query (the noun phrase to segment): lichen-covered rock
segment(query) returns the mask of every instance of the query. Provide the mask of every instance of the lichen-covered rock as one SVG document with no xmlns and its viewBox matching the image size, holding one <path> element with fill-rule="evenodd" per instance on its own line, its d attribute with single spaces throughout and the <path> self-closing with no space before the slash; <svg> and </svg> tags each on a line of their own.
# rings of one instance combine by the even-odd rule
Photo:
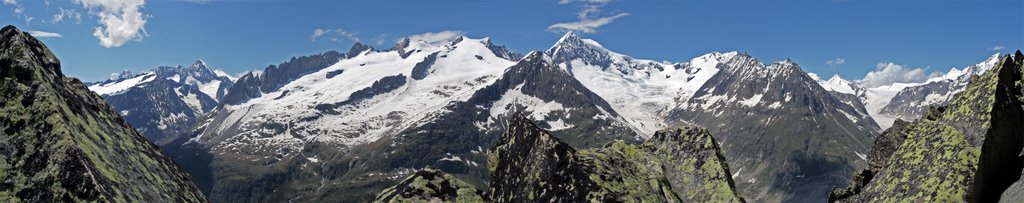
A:
<svg viewBox="0 0 1024 203">
<path fill-rule="evenodd" d="M 490 198 L 496 202 L 577 202 L 586 200 L 589 193 L 598 190 L 597 184 L 590 178 L 589 167 L 583 164 L 573 148 L 534 124 L 521 114 L 517 114 L 510 122 L 506 132 L 500 137 L 495 146 L 489 150 L 488 159 L 490 178 Z"/>
<path fill-rule="evenodd" d="M 885 165 L 889 158 L 905 140 L 911 123 L 903 120 L 897 119 L 892 126 L 883 132 L 874 142 L 872 149 L 868 153 L 866 158 L 868 163 L 868 168 L 863 169 L 854 175 L 847 187 L 843 188 L 834 188 L 829 197 L 830 202 L 848 198 L 853 195 L 860 193 L 865 185 L 872 180 L 881 168 Z M 941 109 L 932 108 L 928 111 L 928 115 L 934 115 L 941 114 Z M 926 116 L 922 119 L 927 119 L 931 116 Z"/>
<path fill-rule="evenodd" d="M 590 180 L 594 182 L 599 189 L 591 191 L 587 196 L 589 201 L 612 202 L 663 202 L 667 200 L 678 201 L 679 197 L 674 193 L 665 173 L 663 164 L 660 158 L 642 147 L 619 141 L 615 141 L 602 148 L 578 151 L 578 155 L 588 168 Z"/>
<path fill-rule="evenodd" d="M 972 79 L 966 90 L 956 96 L 949 106 L 932 110 L 920 119 L 896 130 L 890 129 L 877 142 L 872 153 L 879 152 L 876 156 L 869 157 L 869 169 L 854 177 L 861 182 L 855 182 L 848 188 L 834 190 L 829 201 L 852 202 L 903 202 L 908 201 L 969 202 L 990 202 L 1020 199 L 1019 183 L 1024 166 L 1024 127 L 1024 115 L 1022 86 L 1024 71 L 1024 56 L 1018 51 L 1015 55 L 1005 57 L 991 70 L 978 78 Z M 893 145 L 899 146 L 889 154 Z M 897 141 L 902 136 L 904 141 Z"/>
<path fill-rule="evenodd" d="M 719 150 L 718 145 L 706 130 L 694 128 L 663 130 L 641 145 L 628 144 L 622 141 L 611 142 L 604 147 L 577 151 L 536 126 L 526 118 L 520 115 L 510 122 L 510 127 L 489 152 L 491 179 L 490 198 L 496 202 L 715 202 L 743 202 L 736 191 L 723 155 Z"/>
<path fill-rule="evenodd" d="M 661 160 L 666 177 L 674 191 L 684 202 L 738 202 L 742 200 L 737 192 L 725 158 L 717 142 L 711 134 L 705 129 L 691 127 L 658 131 L 652 138 L 643 143 L 644 147 Z"/>
<path fill-rule="evenodd" d="M 960 132 L 950 127 L 934 121 L 923 120 L 914 124 L 904 143 L 900 146 L 887 163 L 869 183 L 862 189 L 861 193 L 848 199 L 851 202 L 898 202 L 904 200 L 914 201 L 918 200 L 942 202 L 958 202 L 963 201 L 969 191 L 973 173 L 977 168 L 977 162 L 980 152 L 977 148 L 969 144 Z"/>
<path fill-rule="evenodd" d="M 205 202 L 204 197 L 190 180 L 189 176 L 154 145 L 133 129 L 99 96 L 88 90 L 82 82 L 74 78 L 66 78 L 61 71 L 58 59 L 38 40 L 12 26 L 8 26 L 0 30 L 0 128 L 3 132 L 0 136 L 0 202 Z"/>
<path fill-rule="evenodd" d="M 471 185 L 451 175 L 436 169 L 426 168 L 419 171 L 402 181 L 397 185 L 384 190 L 376 198 L 375 202 L 479 202 L 483 202 L 488 200 L 482 190 L 477 189 Z"/>
</svg>

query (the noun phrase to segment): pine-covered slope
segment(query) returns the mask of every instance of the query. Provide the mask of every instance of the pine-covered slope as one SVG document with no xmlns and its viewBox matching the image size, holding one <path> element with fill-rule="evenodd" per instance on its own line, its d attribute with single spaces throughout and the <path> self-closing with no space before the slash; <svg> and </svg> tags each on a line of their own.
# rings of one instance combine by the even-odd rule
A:
<svg viewBox="0 0 1024 203">
<path fill-rule="evenodd" d="M 702 129 L 692 128 L 659 131 L 649 140 L 639 145 L 625 143 L 620 141 L 610 143 L 603 147 L 581 150 L 577 150 L 535 125 L 527 117 L 519 116 L 510 122 L 507 130 L 488 152 L 488 160 L 490 175 L 490 197 L 496 202 L 577 202 L 584 201 L 615 202 L 632 201 L 655 202 L 743 202 L 732 183 L 728 167 L 714 140 L 708 132 Z"/>
<path fill-rule="evenodd" d="M 873 151 L 891 151 L 889 156 L 871 156 L 872 167 L 861 172 L 862 181 L 852 183 L 851 187 L 834 191 L 830 200 L 845 202 L 881 201 L 886 202 L 902 201 L 977 202 L 1013 201 L 1020 200 L 1020 180 L 1024 164 L 1024 156 L 1020 155 L 1024 147 L 1024 121 L 1024 95 L 1022 91 L 1024 56 L 1018 50 L 1016 54 L 1004 57 L 993 69 L 972 79 L 964 91 L 956 95 L 947 107 L 934 110 L 900 130 L 891 131 L 898 137 L 905 137 L 902 141 L 887 138 L 889 144 L 876 145 Z M 892 146 L 898 146 L 893 152 Z"/>
<path fill-rule="evenodd" d="M 159 202 L 205 202 L 204 197 L 190 180 L 189 176 L 170 159 L 161 153 L 158 148 L 135 131 L 98 95 L 90 91 L 79 79 L 65 77 L 61 71 L 59 61 L 41 42 L 11 26 L 0 29 L 0 95 L 0 104 L 0 127 L 4 132 L 0 137 L 0 202 L 70 202 L 74 201 Z"/>
</svg>

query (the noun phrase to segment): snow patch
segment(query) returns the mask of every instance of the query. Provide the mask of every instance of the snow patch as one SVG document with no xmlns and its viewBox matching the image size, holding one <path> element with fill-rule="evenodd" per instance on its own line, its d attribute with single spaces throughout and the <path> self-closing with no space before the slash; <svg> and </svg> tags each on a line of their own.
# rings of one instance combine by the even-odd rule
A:
<svg viewBox="0 0 1024 203">
<path fill-rule="evenodd" d="M 122 93 L 127 90 L 140 84 L 145 83 L 151 81 L 155 79 L 155 73 L 149 71 L 148 73 L 138 76 L 120 81 L 107 83 L 97 84 L 87 87 L 92 91 L 98 94 L 103 95 L 113 95 Z"/>
</svg>

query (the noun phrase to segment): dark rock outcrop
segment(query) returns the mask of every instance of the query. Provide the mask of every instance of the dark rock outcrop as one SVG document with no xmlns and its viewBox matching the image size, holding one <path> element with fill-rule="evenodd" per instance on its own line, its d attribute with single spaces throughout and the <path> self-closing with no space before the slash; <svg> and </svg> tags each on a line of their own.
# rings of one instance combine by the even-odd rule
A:
<svg viewBox="0 0 1024 203">
<path fill-rule="evenodd" d="M 491 188 L 489 193 L 495 202 L 578 202 L 586 200 L 590 192 L 599 190 L 598 185 L 589 178 L 589 166 L 585 166 L 577 155 L 575 149 L 538 127 L 522 115 L 517 115 L 510 121 L 508 129 L 498 140 L 495 146 L 488 151 L 488 168 L 491 177 L 490 184 Z"/>
<path fill-rule="evenodd" d="M 249 99 L 258 97 L 263 94 L 273 92 L 282 86 L 304 75 L 320 70 L 336 63 L 345 58 L 347 55 L 334 51 L 330 51 L 319 54 L 309 56 L 293 57 L 288 61 L 277 65 L 271 65 L 264 69 L 262 73 L 256 74 L 251 72 L 244 75 L 235 82 L 221 102 L 223 104 L 239 104 L 249 100 Z M 353 50 L 357 50 L 365 48 L 357 44 L 353 46 Z"/>
<path fill-rule="evenodd" d="M 902 142 L 876 141 L 875 150 L 880 151 L 880 155 L 872 157 L 870 168 L 864 171 L 872 172 L 873 178 L 853 183 L 850 188 L 834 190 L 830 201 L 849 202 L 935 201 L 946 202 L 987 202 L 1019 200 L 1019 193 L 1014 188 L 1019 184 L 1024 164 L 1024 158 L 1021 154 L 1024 145 L 1024 114 L 1021 89 L 1024 64 L 1024 56 L 1019 51 L 1014 55 L 1005 57 L 990 71 L 973 79 L 964 91 L 958 94 L 945 109 L 939 108 L 931 110 L 921 118 L 902 129 L 890 131 L 906 138 Z M 887 134 L 881 139 L 890 139 Z M 890 149 L 897 144 L 895 150 Z"/>
<path fill-rule="evenodd" d="M 8 26 L 0 30 L 0 106 L 0 128 L 4 133 L 0 135 L 0 202 L 205 202 L 204 198 L 185 172 L 155 146 L 134 130 L 98 95 L 90 91 L 79 79 L 65 77 L 61 71 L 58 59 L 38 40 L 12 26 Z"/>
<path fill-rule="evenodd" d="M 659 131 L 654 137 L 640 145 L 628 144 L 621 141 L 612 142 L 603 147 L 578 151 L 536 126 L 524 116 L 520 115 L 510 121 L 510 127 L 488 154 L 489 170 L 491 174 L 490 191 L 491 199 L 497 202 L 582 202 L 586 201 L 613 202 L 635 201 L 650 202 L 678 202 L 683 201 L 706 202 L 742 202 L 731 179 L 728 167 L 715 141 L 706 130 L 695 128 L 676 129 Z"/>
<path fill-rule="evenodd" d="M 471 185 L 453 176 L 436 169 L 427 168 L 418 171 L 413 175 L 400 182 L 397 185 L 384 190 L 377 196 L 374 202 L 460 202 L 484 202 L 488 200 L 483 191 L 475 188 Z"/>
</svg>

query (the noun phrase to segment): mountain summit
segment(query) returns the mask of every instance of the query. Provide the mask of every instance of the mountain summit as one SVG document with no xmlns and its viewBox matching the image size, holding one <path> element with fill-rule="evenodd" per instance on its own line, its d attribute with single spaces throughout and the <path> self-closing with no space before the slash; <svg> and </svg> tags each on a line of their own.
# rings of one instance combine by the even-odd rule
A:
<svg viewBox="0 0 1024 203">
<path fill-rule="evenodd" d="M 0 129 L 4 130 L 0 137 L 0 201 L 9 202 L 180 202 L 205 202 L 204 198 L 185 172 L 155 146 L 134 130 L 98 95 L 89 91 L 79 79 L 65 77 L 61 71 L 58 59 L 38 40 L 12 26 L 8 26 L 0 30 L 0 96 Z"/>
</svg>

